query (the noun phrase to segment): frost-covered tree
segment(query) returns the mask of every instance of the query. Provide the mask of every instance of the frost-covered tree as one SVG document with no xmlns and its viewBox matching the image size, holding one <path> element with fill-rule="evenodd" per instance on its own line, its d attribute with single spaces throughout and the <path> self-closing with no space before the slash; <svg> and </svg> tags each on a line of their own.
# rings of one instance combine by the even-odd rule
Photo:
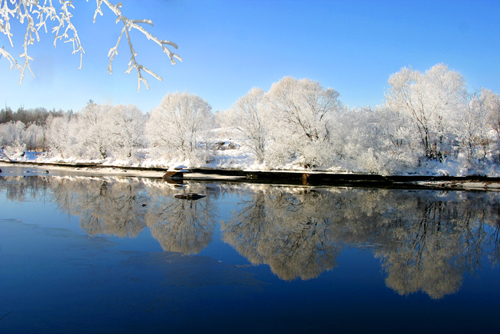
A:
<svg viewBox="0 0 500 334">
<path fill-rule="evenodd" d="M 79 125 L 76 118 L 67 113 L 60 117 L 49 117 L 47 127 L 47 145 L 52 155 L 58 155 L 64 158 L 74 157 L 78 156 L 76 149 L 80 139 L 78 131 L 79 129 Z"/>
<path fill-rule="evenodd" d="M 476 159 L 485 159 L 489 152 L 490 140 L 489 132 L 494 128 L 489 124 L 491 111 L 490 109 L 491 101 L 490 100 L 495 98 L 493 93 L 484 90 L 481 92 L 475 92 L 469 95 L 464 114 L 462 116 L 461 130 L 459 136 L 460 144 L 469 163 Z"/>
<path fill-rule="evenodd" d="M 25 136 L 25 141 L 28 150 L 40 150 L 44 149 L 44 131 L 43 127 L 36 124 L 30 124 L 30 125 L 26 127 Z"/>
<path fill-rule="evenodd" d="M 145 125 L 148 118 L 134 105 L 118 105 L 111 108 L 109 117 L 110 125 L 109 130 L 113 136 L 111 145 L 113 153 L 117 158 L 132 158 L 137 157 L 138 150 L 145 146 Z"/>
<path fill-rule="evenodd" d="M 324 89 L 318 82 L 307 79 L 298 80 L 292 77 L 285 77 L 277 83 L 273 84 L 266 98 L 265 102 L 273 116 L 275 144 L 273 150 L 274 160 L 285 160 L 290 157 L 294 158 L 304 166 L 309 167 L 316 165 L 322 165 L 332 158 L 331 151 L 332 146 L 330 140 L 330 127 L 336 115 L 340 108 L 339 93 L 330 88 Z"/>
<path fill-rule="evenodd" d="M 411 120 L 407 117 L 398 111 L 378 106 L 373 112 L 373 124 L 376 129 L 371 139 L 373 149 L 379 163 L 379 169 L 374 172 L 381 173 L 397 173 L 406 172 L 418 166 L 419 160 L 424 154 L 417 132 L 414 127 L 410 126 Z"/>
<path fill-rule="evenodd" d="M 17 155 L 22 154 L 25 149 L 27 145 L 26 141 L 27 137 L 26 132 L 26 126 L 23 122 L 17 121 L 16 123 L 12 122 L 0 124 L 0 143 L 3 148 L 4 153 L 11 158 Z"/>
<path fill-rule="evenodd" d="M 82 111 L 78 113 L 79 133 L 78 140 L 85 150 L 87 156 L 92 159 L 96 158 L 105 159 L 109 156 L 113 143 L 113 134 L 111 130 L 111 125 L 112 123 L 110 117 L 112 105 L 100 105 L 93 102 L 89 101 Z"/>
<path fill-rule="evenodd" d="M 178 157 L 184 159 L 191 159 L 196 157 L 197 144 L 200 139 L 203 131 L 208 130 L 211 126 L 213 115 L 211 112 L 211 106 L 197 95 L 186 92 L 183 93 L 177 92 L 167 94 L 156 109 L 152 111 L 150 118 L 146 125 L 146 133 L 151 146 L 162 155 L 170 155 L 170 157 Z"/>
<path fill-rule="evenodd" d="M 487 89 L 482 89 L 480 95 L 479 99 L 481 107 L 486 110 L 487 123 L 489 128 L 491 132 L 488 133 L 489 143 L 490 144 L 489 148 L 496 156 L 497 162 L 500 157 L 500 96 Z M 494 144 L 490 143 L 494 140 Z M 494 138 L 490 135 L 493 134 Z"/>
<path fill-rule="evenodd" d="M 21 65 L 4 47 L 0 48 L 0 56 L 9 61 L 11 71 L 14 67 L 20 71 L 20 84 L 27 68 L 34 77 L 34 75 L 30 67 L 30 61 L 34 59 L 28 53 L 28 47 L 40 39 L 39 30 L 43 28 L 47 33 L 47 25 L 52 25 L 52 31 L 54 35 L 54 46 L 60 41 L 73 44 L 73 54 L 80 54 L 80 70 L 84 51 L 77 29 L 72 22 L 72 12 L 75 8 L 72 1 L 62 0 L 57 1 L 49 0 L 0 0 L 0 32 L 7 36 L 12 48 L 14 46 L 13 33 L 11 29 L 11 20 L 17 21 L 21 24 L 26 24 L 26 31 L 24 36 L 23 51 L 19 56 L 23 60 Z M 126 73 L 130 73 L 134 68 L 137 72 L 139 92 L 141 81 L 149 89 L 148 81 L 142 76 L 142 70 L 161 81 L 161 77 L 151 70 L 137 62 L 137 52 L 134 50 L 130 32 L 136 30 L 143 34 L 147 39 L 151 40 L 160 46 L 163 52 L 167 54 L 172 64 L 176 63 L 175 59 L 182 60 L 179 56 L 170 50 L 169 45 L 177 50 L 177 45 L 172 42 L 160 39 L 154 36 L 145 29 L 144 25 L 153 25 L 151 20 L 142 19 L 138 20 L 125 17 L 122 13 L 122 2 L 115 4 L 108 0 L 96 0 L 96 8 L 93 20 L 95 22 L 97 15 L 103 15 L 102 6 L 104 5 L 116 15 L 116 23 L 122 22 L 123 26 L 115 46 L 110 48 L 108 55 L 109 59 L 108 72 L 112 74 L 112 61 L 118 53 L 117 48 L 125 34 L 130 50 L 130 62 Z M 58 2 L 60 6 L 55 6 L 53 2 Z"/>
<path fill-rule="evenodd" d="M 386 172 L 386 162 L 381 154 L 381 150 L 385 143 L 381 139 L 381 135 L 380 122 L 375 112 L 368 107 L 349 110 L 345 108 L 342 113 L 338 116 L 331 134 L 331 141 L 335 148 L 335 153 L 343 167 L 349 170 L 367 172 Z"/>
<path fill-rule="evenodd" d="M 427 158 L 441 160 L 451 151 L 457 135 L 457 125 L 462 116 L 465 109 L 467 92 L 466 91 L 465 80 L 461 74 L 451 70 L 445 64 L 437 64 L 424 73 L 408 68 L 404 68 L 390 77 L 388 82 L 391 87 L 386 94 L 385 107 L 398 112 L 404 117 L 410 120 L 413 127 L 417 133 L 420 142 Z"/>
<path fill-rule="evenodd" d="M 263 162 L 265 157 L 266 149 L 269 139 L 269 133 L 271 129 L 269 122 L 269 114 L 263 101 L 265 93 L 261 88 L 252 88 L 248 93 L 237 101 L 230 109 L 226 115 L 228 118 L 228 124 L 236 129 L 243 134 L 245 144 L 255 155 L 259 163 Z"/>
</svg>

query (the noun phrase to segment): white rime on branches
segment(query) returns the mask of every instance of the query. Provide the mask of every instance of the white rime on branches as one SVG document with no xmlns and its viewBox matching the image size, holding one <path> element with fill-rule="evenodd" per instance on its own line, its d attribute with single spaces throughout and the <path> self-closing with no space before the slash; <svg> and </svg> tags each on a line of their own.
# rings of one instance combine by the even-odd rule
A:
<svg viewBox="0 0 500 334">
<path fill-rule="evenodd" d="M 19 57 L 24 59 L 22 65 L 2 46 L 0 50 L 0 58 L 5 57 L 10 64 L 10 71 L 14 68 L 20 71 L 20 83 L 21 85 L 26 69 L 34 76 L 29 63 L 35 58 L 28 55 L 28 46 L 41 39 L 38 32 L 42 27 L 47 33 L 47 21 L 55 21 L 52 30 L 55 46 L 59 40 L 73 45 L 73 54 L 80 54 L 80 65 L 78 69 L 82 69 L 82 59 L 85 52 L 76 28 L 71 21 L 72 15 L 71 10 L 75 8 L 72 1 L 64 0 L 58 0 L 60 6 L 57 10 L 53 4 L 54 0 L 0 0 L 0 32 L 7 36 L 11 47 L 15 46 L 12 39 L 11 24 L 12 17 L 23 25 L 26 21 L 26 32 L 24 37 L 23 50 Z M 134 49 L 129 32 L 133 29 L 138 30 L 148 39 L 159 45 L 169 58 L 172 65 L 176 64 L 175 58 L 182 61 L 181 57 L 170 50 L 168 46 L 177 49 L 177 45 L 173 42 L 159 39 L 147 31 L 141 24 L 153 25 L 152 21 L 144 19 L 134 20 L 123 16 L 121 11 L 122 3 L 114 4 L 107 0 L 96 0 L 96 8 L 93 20 L 95 22 L 97 15 L 103 15 L 101 7 L 104 3 L 116 16 L 116 23 L 123 22 L 123 27 L 116 45 L 109 50 L 108 55 L 109 59 L 108 72 L 112 74 L 112 61 L 118 53 L 117 49 L 125 33 L 131 54 L 129 66 L 125 73 L 130 73 L 134 68 L 137 72 L 137 78 L 138 82 L 137 91 L 140 91 L 141 81 L 149 90 L 149 84 L 143 76 L 141 71 L 145 72 L 162 82 L 162 77 L 137 62 L 137 53 Z"/>
<path fill-rule="evenodd" d="M 96 104 L 90 101 L 78 115 L 80 133 L 79 137 L 83 139 L 82 142 L 87 155 L 92 158 L 105 159 L 110 155 L 113 141 L 113 134 L 111 126 L 110 117 L 112 106 Z"/>
<path fill-rule="evenodd" d="M 273 156 L 279 160 L 286 160 L 287 156 L 295 156 L 301 160 L 303 165 L 307 167 L 323 165 L 333 157 L 327 152 L 332 150 L 331 135 L 331 127 L 341 107 L 338 92 L 331 88 L 324 89 L 319 82 L 306 79 L 298 80 L 291 77 L 286 77 L 274 84 L 266 95 L 265 102 L 273 116 L 273 121 L 276 128 L 274 135 Z M 276 145 L 280 142 L 284 145 Z"/>
<path fill-rule="evenodd" d="M 109 131 L 111 132 L 112 136 L 111 142 L 112 146 L 113 154 L 116 158 L 129 159 L 137 157 L 138 151 L 145 146 L 144 128 L 147 120 L 147 117 L 134 105 L 118 105 L 111 108 L 108 121 L 110 127 Z"/>
<path fill-rule="evenodd" d="M 456 127 L 465 109 L 467 91 L 464 77 L 458 72 L 449 70 L 445 64 L 438 64 L 423 73 L 406 68 L 392 75 L 389 80 L 390 88 L 386 95 L 386 107 L 399 112 L 410 120 L 417 131 L 422 146 L 428 159 L 442 160 L 450 151 L 456 136 L 457 131 Z"/>
<path fill-rule="evenodd" d="M 204 100 L 195 94 L 175 92 L 166 94 L 159 106 L 151 113 L 151 117 L 146 125 L 146 134 L 152 146 L 164 157 L 169 151 L 171 156 L 181 157 L 184 159 L 191 159 L 196 158 L 197 143 L 203 131 L 210 129 L 213 119 L 213 115 L 211 112 L 211 106 Z"/>
<path fill-rule="evenodd" d="M 241 132 L 245 137 L 246 146 L 254 153 L 259 163 L 264 161 L 270 128 L 267 110 L 266 109 L 263 100 L 265 93 L 261 88 L 252 88 L 247 95 L 241 98 L 233 105 L 229 111 L 229 124 Z"/>
</svg>

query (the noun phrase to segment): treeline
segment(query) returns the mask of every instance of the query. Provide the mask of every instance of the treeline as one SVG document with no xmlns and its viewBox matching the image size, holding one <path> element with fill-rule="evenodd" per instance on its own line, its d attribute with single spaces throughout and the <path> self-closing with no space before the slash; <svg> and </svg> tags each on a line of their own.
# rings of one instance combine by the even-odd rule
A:
<svg viewBox="0 0 500 334">
<path fill-rule="evenodd" d="M 56 111 L 56 109 L 48 110 L 42 107 L 31 109 L 25 109 L 22 107 L 18 108 L 17 111 L 13 111 L 10 107 L 6 107 L 0 110 L 0 124 L 12 122 L 21 122 L 27 126 L 34 124 L 41 126 L 46 126 L 48 117 L 60 117 L 66 114 L 73 115 L 73 110 L 66 111 L 60 110 Z"/>
<path fill-rule="evenodd" d="M 339 171 L 370 172 L 384 174 L 435 171 L 460 175 L 477 173 L 491 175 L 500 175 L 500 97 L 486 88 L 469 93 L 464 76 L 440 63 L 423 73 L 407 67 L 390 76 L 383 105 L 372 108 L 348 108 L 341 103 L 339 93 L 331 88 L 323 88 L 320 83 L 306 79 L 285 78 L 274 84 L 268 92 L 255 87 L 227 110 L 213 114 L 208 102 L 191 93 L 168 93 L 157 108 L 146 115 L 135 106 L 115 106 L 94 104 L 91 100 L 80 112 L 48 115 L 44 125 L 11 121 L 0 125 L 1 144 L 5 154 L 14 155 L 24 149 L 38 148 L 47 151 L 49 157 L 74 160 L 91 159 L 111 159 L 137 163 L 150 159 L 162 164 L 181 161 L 200 166 L 212 163 L 219 167 L 245 167 L 286 169 L 317 168 Z M 229 140 L 239 150 L 231 155 L 216 149 Z"/>
<path fill-rule="evenodd" d="M 432 168 L 436 169 L 437 164 L 454 164 L 453 168 L 456 173 L 482 172 L 499 163 L 500 145 L 500 97 L 486 89 L 468 93 L 465 80 L 460 73 L 450 70 L 446 65 L 438 64 L 424 73 L 405 68 L 389 77 L 389 88 L 386 92 L 384 104 L 373 109 L 369 107 L 356 109 L 344 108 L 338 99 L 339 94 L 331 88 L 323 89 L 319 83 L 304 79 L 285 78 L 273 85 L 268 93 L 256 87 L 236 102 L 234 106 L 224 114 L 227 124 L 236 128 L 247 139 L 245 143 L 259 160 L 274 166 L 298 165 L 304 167 L 327 167 L 339 170 L 385 173 L 398 173 Z"/>
<path fill-rule="evenodd" d="M 8 106 L 0 110 L 0 147 L 4 148 L 7 147 L 9 152 L 16 154 L 21 154 L 25 149 L 35 151 L 46 151 L 50 149 L 47 142 L 46 134 L 48 126 L 51 123 L 52 119 L 65 116 L 71 118 L 74 114 L 72 110 L 66 111 L 60 110 L 48 110 L 42 107 L 31 109 L 25 109 L 21 107 L 14 111 Z"/>
</svg>

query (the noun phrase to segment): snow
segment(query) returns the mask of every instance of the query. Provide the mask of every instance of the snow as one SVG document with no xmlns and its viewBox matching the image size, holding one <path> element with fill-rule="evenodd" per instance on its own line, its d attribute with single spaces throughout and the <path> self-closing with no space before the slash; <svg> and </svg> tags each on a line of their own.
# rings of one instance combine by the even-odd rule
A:
<svg viewBox="0 0 500 334">
<path fill-rule="evenodd" d="M 149 157 L 143 160 L 131 159 L 117 159 L 110 157 L 103 159 L 63 158 L 59 156 L 54 156 L 46 152 L 41 153 L 26 151 L 12 155 L 12 162 L 28 162 L 46 164 L 69 164 L 75 167 L 56 167 L 65 170 L 72 170 L 82 164 L 93 164 L 105 167 L 109 165 L 109 169 L 103 168 L 98 169 L 98 174 L 130 175 L 140 175 L 154 177 L 161 177 L 165 172 L 145 171 L 121 171 L 115 167 L 160 168 L 165 171 L 170 170 L 181 169 L 186 172 L 193 168 L 203 168 L 250 171 L 283 171 L 317 173 L 321 172 L 358 174 L 367 172 L 359 169 L 354 169 L 346 164 L 339 164 L 326 168 L 304 168 L 294 160 L 278 166 L 269 166 L 264 163 L 259 163 L 250 150 L 243 145 L 239 145 L 236 149 L 210 150 L 210 161 L 205 163 L 195 162 L 188 160 L 173 159 L 169 160 L 162 157 Z M 443 162 L 429 161 L 416 168 L 406 170 L 395 174 L 402 175 L 453 176 L 471 176 L 476 175 L 492 177 L 500 177 L 500 166 L 493 164 L 484 164 L 476 167 L 466 166 L 457 160 L 447 160 Z M 95 169 L 89 168 L 79 168 L 79 173 L 95 173 Z M 9 162 L 2 149 L 0 149 L 0 161 Z M 192 178 L 207 177 L 191 173 L 187 177 Z M 234 141 L 234 138 L 226 138 L 227 142 Z"/>
</svg>

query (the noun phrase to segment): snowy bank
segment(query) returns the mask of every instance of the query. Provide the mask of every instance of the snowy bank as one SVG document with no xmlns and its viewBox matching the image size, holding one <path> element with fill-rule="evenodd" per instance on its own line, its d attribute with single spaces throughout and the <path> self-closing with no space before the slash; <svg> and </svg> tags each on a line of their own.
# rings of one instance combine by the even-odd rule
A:
<svg viewBox="0 0 500 334">
<path fill-rule="evenodd" d="M 308 171 L 262 171 L 235 169 L 192 168 L 189 173 L 184 173 L 183 178 L 168 180 L 168 182 L 199 181 L 221 181 L 240 182 L 252 184 L 285 184 L 309 186 L 385 187 L 400 188 L 467 190 L 479 190 L 500 191 L 500 178 L 495 178 L 476 176 L 461 177 L 449 176 L 417 175 L 398 175 L 386 176 L 373 174 L 353 173 L 314 172 Z M 48 174 L 58 176 L 72 175 L 77 176 L 90 176 L 107 177 L 112 176 L 128 178 L 136 177 L 162 179 L 165 175 L 168 169 L 124 166 L 113 166 L 101 164 L 60 164 L 23 161 L 25 162 L 0 162 L 2 169 L 0 176 L 4 176 L 8 174 L 31 175 Z"/>
</svg>

